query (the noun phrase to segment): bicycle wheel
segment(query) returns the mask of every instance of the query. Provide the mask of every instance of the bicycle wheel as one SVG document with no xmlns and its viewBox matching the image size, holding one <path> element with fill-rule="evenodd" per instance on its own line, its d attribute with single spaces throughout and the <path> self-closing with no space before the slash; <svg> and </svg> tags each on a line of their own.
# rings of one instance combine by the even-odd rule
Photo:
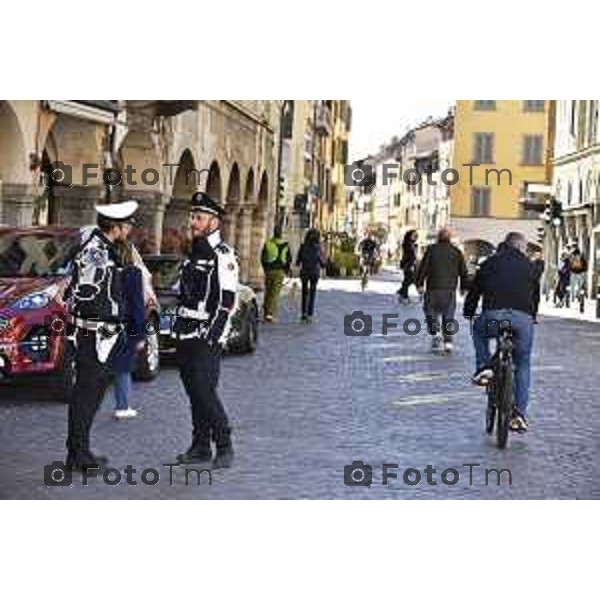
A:
<svg viewBox="0 0 600 600">
<path fill-rule="evenodd" d="M 499 370 L 499 377 L 497 391 L 497 411 L 498 415 L 497 424 L 497 444 L 499 448 L 505 448 L 507 441 L 513 405 L 513 378 L 512 361 L 510 357 L 504 360 Z"/>
<path fill-rule="evenodd" d="M 490 382 L 487 389 L 488 402 L 486 412 L 486 431 L 488 434 L 492 434 L 494 428 L 496 413 L 496 393 L 494 383 Z"/>
</svg>

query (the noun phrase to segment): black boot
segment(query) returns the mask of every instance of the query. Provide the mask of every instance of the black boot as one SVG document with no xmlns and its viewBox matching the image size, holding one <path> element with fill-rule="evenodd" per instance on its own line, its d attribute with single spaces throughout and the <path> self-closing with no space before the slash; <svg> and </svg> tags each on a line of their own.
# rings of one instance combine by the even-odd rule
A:
<svg viewBox="0 0 600 600">
<path fill-rule="evenodd" d="M 89 451 L 69 451 L 65 463 L 66 467 L 72 470 L 81 471 L 92 469 L 99 469 L 105 467 L 108 463 L 108 458 L 101 456 L 96 456 Z"/>
<path fill-rule="evenodd" d="M 230 468 L 233 462 L 234 456 L 234 451 L 231 442 L 227 446 L 221 447 L 217 447 L 216 454 L 215 458 L 212 464 L 212 468 L 216 469 L 225 468 Z"/>
<path fill-rule="evenodd" d="M 201 433 L 195 433 L 193 436 L 192 443 L 189 449 L 185 452 L 177 455 L 176 459 L 179 464 L 194 464 L 212 461 L 213 457 L 208 432 L 203 432 Z"/>
</svg>

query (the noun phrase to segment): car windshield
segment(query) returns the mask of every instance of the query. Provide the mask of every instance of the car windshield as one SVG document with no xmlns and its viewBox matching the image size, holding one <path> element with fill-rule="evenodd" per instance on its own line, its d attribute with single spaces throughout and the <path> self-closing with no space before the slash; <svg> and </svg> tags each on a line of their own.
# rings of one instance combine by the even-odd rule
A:
<svg viewBox="0 0 600 600">
<path fill-rule="evenodd" d="M 144 257 L 145 264 L 152 274 L 152 281 L 154 289 L 163 290 L 170 290 L 174 289 L 179 279 L 179 271 L 183 259 L 177 258 L 151 257 Z"/>
<path fill-rule="evenodd" d="M 77 237 L 67 233 L 58 235 L 38 232 L 7 232 L 0 232 L 0 277 L 8 278 L 13 277 L 47 277 L 67 274 L 69 270 L 69 259 L 71 254 L 78 242 Z"/>
</svg>

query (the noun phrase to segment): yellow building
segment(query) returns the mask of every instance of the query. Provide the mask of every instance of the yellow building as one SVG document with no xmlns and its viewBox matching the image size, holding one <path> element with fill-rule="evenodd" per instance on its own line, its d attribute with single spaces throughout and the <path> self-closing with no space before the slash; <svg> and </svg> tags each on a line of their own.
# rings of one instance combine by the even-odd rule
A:
<svg viewBox="0 0 600 600">
<path fill-rule="evenodd" d="M 521 231 L 530 239 L 535 239 L 538 222 L 535 215 L 525 210 L 522 201 L 527 197 L 529 184 L 550 184 L 552 178 L 551 165 L 554 119 L 554 101 L 534 100 L 475 100 L 471 101 L 457 101 L 455 121 L 455 139 L 453 165 L 459 176 L 458 182 L 451 186 L 451 225 L 464 243 L 482 241 L 496 245 L 509 230 Z"/>
</svg>

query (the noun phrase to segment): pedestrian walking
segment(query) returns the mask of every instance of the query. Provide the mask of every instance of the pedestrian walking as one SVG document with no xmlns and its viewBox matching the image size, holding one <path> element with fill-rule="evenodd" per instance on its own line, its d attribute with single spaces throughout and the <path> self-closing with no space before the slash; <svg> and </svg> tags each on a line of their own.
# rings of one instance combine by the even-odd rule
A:
<svg viewBox="0 0 600 600">
<path fill-rule="evenodd" d="M 297 256 L 296 265 L 300 267 L 300 275 L 302 291 L 302 299 L 301 318 L 302 322 L 309 322 L 313 320 L 317 287 L 320 276 L 321 268 L 325 268 L 325 261 L 321 247 L 321 239 L 319 230 L 313 228 L 308 230 L 302 243 Z"/>
<path fill-rule="evenodd" d="M 114 365 L 115 377 L 114 384 L 115 406 L 114 417 L 119 420 L 133 418 L 139 413 L 128 404 L 132 381 L 132 375 L 139 352 L 144 348 L 145 326 L 145 316 L 144 287 L 142 270 L 134 257 L 134 246 L 128 241 L 119 241 L 115 246 L 124 268 L 122 273 L 123 283 L 123 289 L 126 305 L 125 311 L 126 337 L 125 349 L 115 358 Z"/>
<path fill-rule="evenodd" d="M 277 317 L 279 304 L 279 300 L 285 276 L 290 274 L 291 255 L 288 243 L 282 239 L 281 227 L 276 226 L 272 237 L 265 242 L 261 254 L 261 262 L 265 275 L 264 321 L 269 322 L 273 322 Z"/>
<path fill-rule="evenodd" d="M 542 257 L 541 248 L 533 243 L 528 243 L 527 248 L 527 255 L 532 262 L 534 269 L 535 282 L 533 294 L 534 312 L 534 320 L 537 324 L 537 315 L 539 311 L 539 307 L 541 300 L 541 282 L 545 267 L 545 262 Z"/>
<path fill-rule="evenodd" d="M 415 281 L 419 290 L 425 286 L 424 302 L 423 308 L 427 323 L 429 332 L 432 336 L 432 351 L 437 352 L 442 351 L 451 352 L 453 348 L 453 336 L 456 332 L 452 327 L 456 309 L 456 290 L 459 279 L 461 289 L 464 293 L 468 286 L 468 275 L 465 259 L 461 250 L 451 243 L 452 233 L 447 229 L 441 229 L 438 233 L 436 243 L 428 247 L 420 264 L 417 272 Z M 440 317 L 442 325 L 440 334 Z"/>
<path fill-rule="evenodd" d="M 400 268 L 403 272 L 403 279 L 401 287 L 398 291 L 399 299 L 405 303 L 409 303 L 409 289 L 415 282 L 417 259 L 417 246 L 418 234 L 416 230 L 410 230 L 405 234 L 402 245 L 402 256 L 400 264 Z"/>
<path fill-rule="evenodd" d="M 220 373 L 222 346 L 227 337 L 231 319 L 236 306 L 239 269 L 234 250 L 222 241 L 221 220 L 224 211 L 220 204 L 205 194 L 199 192 L 193 195 L 191 205 L 191 223 L 192 243 L 190 252 L 182 266 L 179 284 L 179 300 L 172 334 L 176 339 L 176 356 L 182 382 L 190 400 L 192 423 L 192 443 L 187 451 L 177 456 L 177 461 L 182 464 L 211 462 L 214 468 L 227 467 L 231 465 L 234 455 L 229 419 L 217 392 Z M 213 460 L 211 441 L 216 446 L 216 452 Z"/>
<path fill-rule="evenodd" d="M 107 459 L 93 454 L 90 449 L 90 434 L 93 421 L 112 378 L 114 358 L 123 350 L 125 341 L 124 329 L 126 306 L 122 282 L 122 265 L 115 248 L 115 242 L 126 240 L 132 228 L 134 214 L 139 206 L 135 201 L 97 206 L 97 227 L 92 230 L 74 257 L 72 279 L 65 295 L 70 310 L 77 367 L 77 379 L 68 408 L 67 460 L 66 466 L 75 470 L 98 468 L 107 463 Z"/>
<path fill-rule="evenodd" d="M 571 301 L 575 303 L 578 299 L 580 294 L 585 292 L 586 285 L 587 261 L 583 254 L 576 245 L 570 256 L 571 289 Z"/>
<path fill-rule="evenodd" d="M 558 307 L 569 306 L 569 292 L 571 276 L 570 258 L 568 253 L 563 252 L 561 258 L 557 274 L 556 286 L 554 292 L 554 304 Z"/>
</svg>

